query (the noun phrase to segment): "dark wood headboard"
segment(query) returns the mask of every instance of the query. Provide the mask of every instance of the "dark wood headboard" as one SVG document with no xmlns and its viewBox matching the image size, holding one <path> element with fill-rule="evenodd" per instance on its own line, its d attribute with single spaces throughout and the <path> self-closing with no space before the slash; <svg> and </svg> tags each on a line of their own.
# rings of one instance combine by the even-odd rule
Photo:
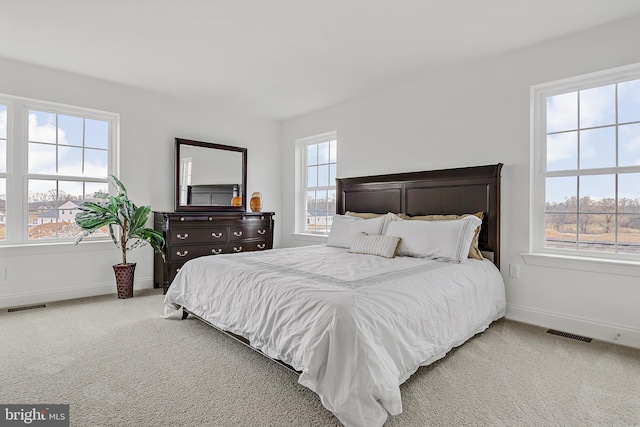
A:
<svg viewBox="0 0 640 427">
<path fill-rule="evenodd" d="M 481 251 L 492 253 L 494 265 L 500 268 L 500 178 L 502 164 L 479 166 L 439 170 L 336 179 L 337 188 L 336 203 L 336 210 L 339 215 L 348 211 L 357 212 L 367 212 L 383 214 L 388 212 L 405 213 L 411 216 L 435 214 L 459 214 L 483 212 L 484 217 L 479 238 L 479 247 Z"/>
</svg>

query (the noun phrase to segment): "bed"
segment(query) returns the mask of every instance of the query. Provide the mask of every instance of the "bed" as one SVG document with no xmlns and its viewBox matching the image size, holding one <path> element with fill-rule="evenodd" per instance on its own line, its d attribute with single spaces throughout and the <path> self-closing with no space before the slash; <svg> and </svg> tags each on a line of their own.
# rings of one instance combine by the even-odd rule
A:
<svg viewBox="0 0 640 427">
<path fill-rule="evenodd" d="M 235 337 L 271 358 L 299 373 L 299 383 L 318 393 L 323 405 L 346 426 L 381 426 L 389 416 L 402 412 L 400 385 L 420 367 L 433 363 L 504 315 L 505 307 L 504 285 L 499 271 L 500 187 L 501 164 L 463 168 L 341 179 L 337 179 L 337 221 L 350 227 L 373 227 L 381 223 L 380 233 L 356 233 L 359 240 L 377 239 L 375 245 L 363 246 L 379 251 L 381 241 L 390 242 L 398 239 L 394 253 L 415 255 L 390 257 L 370 255 L 370 249 L 354 250 L 357 238 L 348 237 L 352 245 L 339 243 L 342 235 L 332 234 L 327 245 L 203 257 L 188 261 L 177 275 L 165 297 L 166 309 L 183 310 L 183 318 L 190 314 Z M 413 230 L 440 230 L 455 227 L 467 240 L 457 242 L 455 258 L 419 257 L 407 250 L 417 234 Z M 411 218 L 436 214 L 481 214 L 482 219 L 472 215 L 451 221 L 413 221 L 388 212 L 407 214 Z M 474 238 L 485 260 L 468 258 L 470 235 Z M 347 217 L 349 212 L 366 213 L 375 218 Z M 392 234 L 402 233 L 405 225 L 410 232 L 401 239 Z M 454 259 L 461 254 L 464 248 L 464 259 Z"/>
</svg>

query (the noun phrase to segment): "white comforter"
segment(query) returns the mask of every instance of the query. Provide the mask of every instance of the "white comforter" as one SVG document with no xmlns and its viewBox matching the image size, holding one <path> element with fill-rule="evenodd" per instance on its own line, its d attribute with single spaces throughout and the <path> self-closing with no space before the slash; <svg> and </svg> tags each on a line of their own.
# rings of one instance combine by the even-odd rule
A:
<svg viewBox="0 0 640 427">
<path fill-rule="evenodd" d="M 166 295 L 165 304 L 173 309 L 183 306 L 198 316 L 223 329 L 248 338 L 253 346 L 301 371 L 299 382 L 319 395 L 323 404 L 346 426 L 381 426 L 389 415 L 402 412 L 400 385 L 422 365 L 427 365 L 443 357 L 447 352 L 488 327 L 491 322 L 503 316 L 505 311 L 504 283 L 499 272 L 491 262 L 469 259 L 466 263 L 456 264 L 406 257 L 392 259 L 349 253 L 344 249 L 320 246 L 202 257 L 187 262 L 179 272 Z"/>
</svg>

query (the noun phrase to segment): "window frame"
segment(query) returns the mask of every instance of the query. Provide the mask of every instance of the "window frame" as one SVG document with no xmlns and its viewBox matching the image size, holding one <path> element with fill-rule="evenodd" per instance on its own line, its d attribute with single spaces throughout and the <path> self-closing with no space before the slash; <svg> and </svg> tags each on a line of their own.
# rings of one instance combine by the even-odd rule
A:
<svg viewBox="0 0 640 427">
<path fill-rule="evenodd" d="M 47 179 L 59 181 L 72 181 L 88 183 L 93 182 L 109 184 L 107 178 L 100 178 L 54 174 L 30 174 L 28 170 L 28 157 L 29 143 L 28 138 L 29 110 L 45 111 L 61 115 L 67 115 L 108 122 L 109 131 L 107 145 L 107 176 L 112 175 L 119 176 L 119 133 L 120 119 L 119 114 L 93 109 L 3 94 L 0 94 L 0 104 L 7 105 L 7 170 L 5 174 L 0 173 L 0 177 L 6 177 L 6 239 L 0 242 L 0 247 L 34 246 L 67 244 L 75 238 L 65 238 L 29 239 L 29 230 L 28 183 L 29 179 Z M 110 241 L 109 236 L 97 237 L 92 237 L 86 239 L 96 241 Z"/>
<path fill-rule="evenodd" d="M 639 275 L 640 271 L 635 267 L 640 265 L 640 254 L 616 253 L 588 250 L 550 248 L 545 246 L 545 237 L 546 221 L 545 217 L 546 197 L 546 186 L 545 179 L 549 177 L 575 177 L 604 174 L 611 175 L 621 172 L 630 173 L 640 172 L 640 165 L 553 171 L 546 171 L 547 159 L 547 119 L 546 115 L 547 97 L 640 79 L 640 64 L 631 65 L 532 86 L 530 93 L 531 108 L 530 151 L 530 223 L 529 254 L 523 254 L 528 264 L 581 269 L 585 269 L 585 261 L 594 260 L 585 270 L 594 271 L 610 271 L 610 265 L 614 263 L 626 268 L 631 267 L 620 274 Z M 574 260 L 573 266 L 561 264 Z M 616 119 L 616 135 L 619 124 Z M 616 185 L 616 203 L 617 201 L 617 183 Z"/>
<path fill-rule="evenodd" d="M 296 144 L 297 158 L 296 167 L 298 178 L 297 182 L 296 201 L 296 210 L 295 233 L 305 235 L 324 237 L 328 236 L 329 232 L 317 232 L 306 230 L 306 195 L 311 189 L 318 190 L 336 191 L 336 185 L 334 180 L 333 185 L 325 186 L 307 187 L 308 178 L 307 174 L 308 168 L 306 150 L 309 145 L 319 144 L 325 142 L 336 141 L 336 174 L 337 176 L 338 160 L 337 149 L 338 143 L 337 130 L 324 133 L 296 140 Z"/>
<path fill-rule="evenodd" d="M 8 211 L 9 207 L 9 185 L 10 179 L 9 179 L 12 169 L 12 163 L 10 160 L 12 154 L 11 139 L 12 141 L 11 135 L 12 127 L 11 123 L 13 112 L 13 106 L 10 100 L 0 97 L 0 104 L 6 106 L 5 153 L 4 152 L 6 164 L 5 164 L 5 172 L 0 171 L 0 180 L 4 179 L 5 185 L 5 204 L 4 213 L 5 239 L 0 241 L 0 245 L 6 244 L 9 239 L 8 233 L 9 233 L 8 219 L 10 215 Z"/>
</svg>

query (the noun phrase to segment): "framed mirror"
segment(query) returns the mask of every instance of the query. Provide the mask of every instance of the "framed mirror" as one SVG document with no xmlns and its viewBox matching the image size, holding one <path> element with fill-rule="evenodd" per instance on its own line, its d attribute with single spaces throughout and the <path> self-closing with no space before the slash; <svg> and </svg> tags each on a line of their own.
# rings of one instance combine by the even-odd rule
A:
<svg viewBox="0 0 640 427">
<path fill-rule="evenodd" d="M 176 138 L 176 150 L 175 211 L 245 211 L 247 199 L 246 194 L 246 187 L 247 149 L 243 148 L 213 143 Z"/>
</svg>

